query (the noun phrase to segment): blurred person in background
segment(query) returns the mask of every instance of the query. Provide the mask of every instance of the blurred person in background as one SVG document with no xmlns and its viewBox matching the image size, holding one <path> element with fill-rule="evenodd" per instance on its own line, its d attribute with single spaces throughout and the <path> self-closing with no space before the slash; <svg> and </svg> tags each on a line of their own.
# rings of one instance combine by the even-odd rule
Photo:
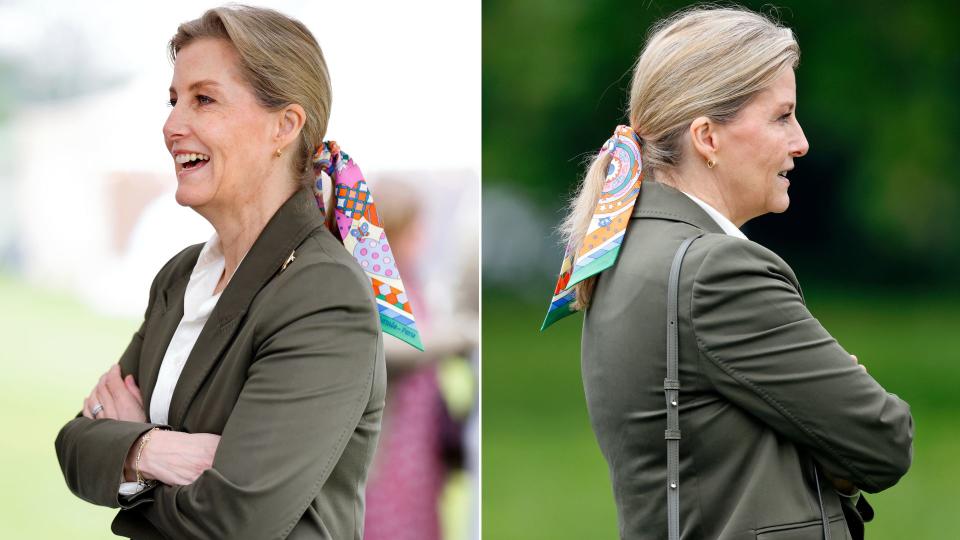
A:
<svg viewBox="0 0 960 540">
<path fill-rule="evenodd" d="M 139 538 L 359 538 L 363 535 L 365 483 L 379 435 L 386 381 L 381 326 L 421 346 L 396 267 L 368 188 L 354 162 L 333 143 L 323 142 L 330 111 L 331 91 L 326 64 L 316 39 L 302 23 L 272 10 L 239 6 L 215 8 L 180 26 L 168 46 L 174 65 L 169 116 L 162 132 L 177 173 L 177 202 L 205 217 L 216 231 L 208 242 L 187 247 L 167 263 L 154 280 L 144 321 L 116 365 L 103 375 L 83 403 L 83 410 L 60 430 L 55 446 L 66 483 L 74 494 L 93 504 L 121 509 L 111 526 L 115 534 Z M 401 309 L 394 322 L 377 313 Z"/>
<path fill-rule="evenodd" d="M 912 458 L 913 424 L 908 404 L 880 386 L 807 310 L 794 271 L 774 253 L 748 240 L 739 228 L 754 217 L 788 208 L 788 173 L 809 148 L 796 116 L 795 72 L 800 52 L 793 31 L 746 9 L 691 8 L 655 25 L 635 66 L 629 101 L 629 126 L 619 126 L 590 165 L 562 227 L 568 249 L 545 326 L 575 311 L 585 311 L 581 354 L 583 383 L 592 426 L 609 468 L 622 539 L 862 538 L 873 512 L 860 491 L 877 492 L 893 486 L 908 471 Z M 678 282 L 667 282 L 673 268 L 678 268 Z"/>
<path fill-rule="evenodd" d="M 385 342 L 388 386 L 380 444 L 372 469 L 367 491 L 366 540 L 440 540 L 445 530 L 463 530 L 466 524 L 445 525 L 442 513 L 442 496 L 452 471 L 464 468 L 464 423 L 470 404 L 465 409 L 456 390 L 445 392 L 441 372 L 445 370 L 454 379 L 446 378 L 451 388 L 462 388 L 463 377 L 472 378 L 465 359 L 477 344 L 477 307 L 468 294 L 456 301 L 457 308 L 451 316 L 437 317 L 424 296 L 414 292 L 410 297 L 423 333 L 426 352 L 416 351 L 395 340 Z M 433 208 L 422 204 L 423 194 L 400 173 L 378 177 L 379 212 L 390 225 L 390 236 L 400 271 L 411 291 L 422 291 L 418 260 L 435 260 L 442 255 L 436 251 L 442 246 L 431 244 L 437 236 L 425 228 Z M 454 288 L 471 292 L 475 303 L 476 291 L 476 265 L 466 264 Z M 451 229 L 457 226 L 456 220 L 444 219 Z M 445 243 L 442 247 L 452 251 L 456 247 Z M 436 212 L 449 213 L 447 208 L 436 208 Z"/>
</svg>

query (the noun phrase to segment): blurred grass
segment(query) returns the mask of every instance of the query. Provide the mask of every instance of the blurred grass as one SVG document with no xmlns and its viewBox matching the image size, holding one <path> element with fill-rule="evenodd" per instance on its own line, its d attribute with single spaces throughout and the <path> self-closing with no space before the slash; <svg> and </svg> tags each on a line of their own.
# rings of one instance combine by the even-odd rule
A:
<svg viewBox="0 0 960 540">
<path fill-rule="evenodd" d="M 60 428 L 82 408 L 82 402 L 99 378 L 119 357 L 139 323 L 96 316 L 79 303 L 62 294 L 38 289 L 0 273 L 0 342 L 4 343 L 0 384 L 0 411 L 3 429 L 3 444 L 0 448 L 0 474 L 4 487 L 0 494 L 0 538 L 69 538 L 73 540 L 112 538 L 109 527 L 116 511 L 86 503 L 69 492 L 63 479 L 54 448 L 54 441 Z"/>
<path fill-rule="evenodd" d="M 580 317 L 569 317 L 541 335 L 538 330 L 546 305 L 523 303 L 505 294 L 485 291 L 483 306 L 483 537 L 500 540 L 520 539 L 617 538 L 616 517 L 606 465 L 598 449 L 588 422 L 579 369 Z M 870 540 L 960 538 L 960 524 L 956 523 L 955 485 L 960 476 L 960 430 L 955 429 L 960 406 L 955 398 L 960 371 L 956 348 L 956 328 L 960 327 L 960 298 L 953 296 L 913 295 L 891 292 L 860 292 L 847 289 L 818 288 L 804 291 L 810 310 L 846 349 L 857 356 L 875 378 L 888 390 L 910 402 L 916 429 L 913 466 L 907 476 L 893 489 L 868 497 L 878 516 L 866 529 Z"/>
</svg>

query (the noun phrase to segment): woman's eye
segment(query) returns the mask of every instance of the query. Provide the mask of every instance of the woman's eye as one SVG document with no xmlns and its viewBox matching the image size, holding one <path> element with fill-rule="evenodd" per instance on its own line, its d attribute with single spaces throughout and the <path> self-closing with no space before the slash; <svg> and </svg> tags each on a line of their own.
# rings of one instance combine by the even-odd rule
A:
<svg viewBox="0 0 960 540">
<path fill-rule="evenodd" d="M 792 113 L 793 112 L 787 112 L 778 119 L 781 121 L 785 121 L 789 119 Z"/>
<path fill-rule="evenodd" d="M 200 105 L 205 105 L 209 104 L 214 103 L 214 100 L 208 96 L 202 95 L 198 95 L 196 98 Z M 178 101 L 176 98 L 172 98 L 166 103 L 171 107 L 175 107 Z"/>
</svg>

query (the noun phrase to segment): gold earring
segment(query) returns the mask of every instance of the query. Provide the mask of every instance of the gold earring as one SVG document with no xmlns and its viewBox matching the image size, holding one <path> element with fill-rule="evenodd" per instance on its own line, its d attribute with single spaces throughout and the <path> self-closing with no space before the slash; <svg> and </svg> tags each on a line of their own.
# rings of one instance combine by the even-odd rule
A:
<svg viewBox="0 0 960 540">
<path fill-rule="evenodd" d="M 282 153 L 283 152 L 279 149 L 277 149 L 275 155 L 277 158 L 281 157 Z"/>
<path fill-rule="evenodd" d="M 716 163 L 714 160 L 710 159 L 706 162 L 707 167 L 711 169 L 715 167 Z"/>
</svg>

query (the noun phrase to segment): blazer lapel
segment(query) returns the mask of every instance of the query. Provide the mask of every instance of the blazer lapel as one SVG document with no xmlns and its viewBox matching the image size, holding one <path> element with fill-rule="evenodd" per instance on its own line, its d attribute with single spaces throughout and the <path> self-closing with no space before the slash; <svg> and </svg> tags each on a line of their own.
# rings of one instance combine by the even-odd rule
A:
<svg viewBox="0 0 960 540">
<path fill-rule="evenodd" d="M 219 299 L 190 354 L 173 393 L 168 417 L 170 425 L 176 429 L 181 428 L 187 409 L 211 370 L 219 361 L 221 354 L 232 339 L 253 299 L 263 287 L 280 269 L 291 253 L 312 231 L 323 226 L 323 215 L 319 212 L 314 196 L 309 191 L 301 189 L 283 204 L 267 224 L 245 257 Z M 180 294 L 181 318 L 182 316 L 182 290 Z"/>
<path fill-rule="evenodd" d="M 709 233 L 724 233 L 723 229 L 699 206 L 685 194 L 667 185 L 646 179 L 641 185 L 641 193 L 632 213 L 632 218 L 650 218 L 684 222 L 699 228 Z"/>
<path fill-rule="evenodd" d="M 189 272 L 162 291 L 158 299 L 160 303 L 157 317 L 149 322 L 145 333 L 138 379 L 140 383 L 141 393 L 144 397 L 144 408 L 149 420 L 150 406 L 154 389 L 156 385 L 161 364 L 168 346 L 183 316 L 184 291 L 189 280 Z M 196 260 L 196 255 L 190 265 L 191 269 Z M 197 249 L 197 256 L 201 250 Z"/>
</svg>

